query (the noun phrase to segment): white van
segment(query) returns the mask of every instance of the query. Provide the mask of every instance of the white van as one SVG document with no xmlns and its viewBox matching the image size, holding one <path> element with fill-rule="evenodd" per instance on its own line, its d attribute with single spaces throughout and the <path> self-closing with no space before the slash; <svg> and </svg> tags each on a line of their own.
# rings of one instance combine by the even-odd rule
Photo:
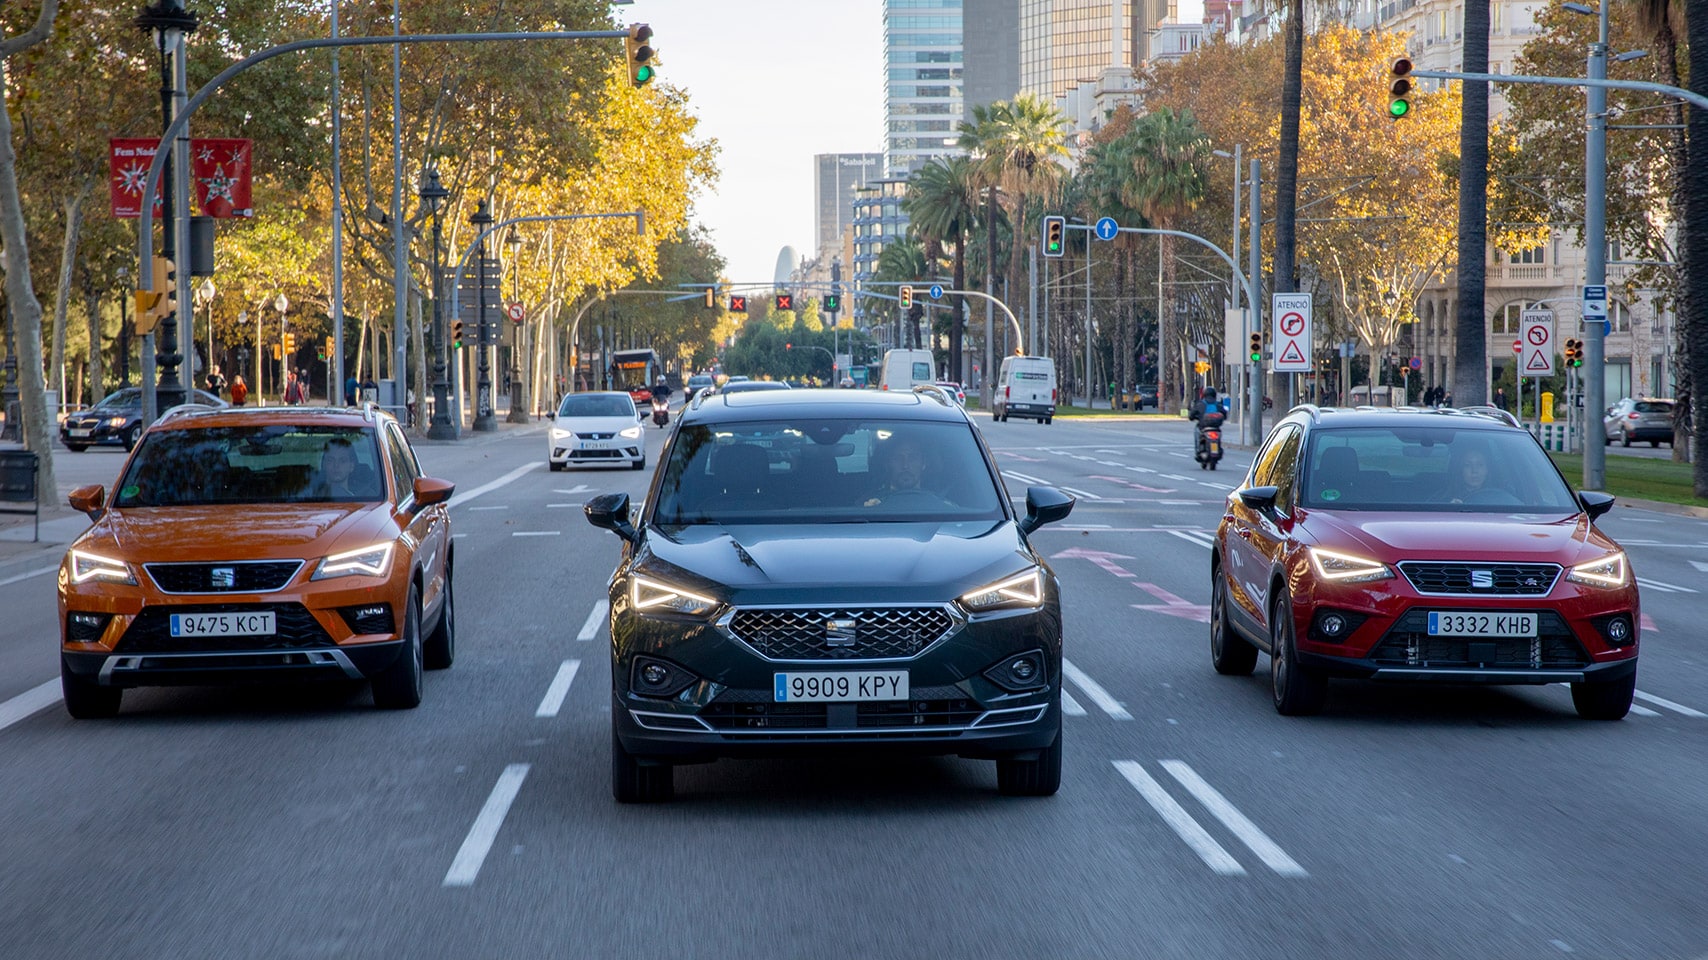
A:
<svg viewBox="0 0 1708 960">
<path fill-rule="evenodd" d="M 932 384 L 936 382 L 932 351 L 924 349 L 890 349 L 884 354 L 879 387 L 883 390 L 910 391 L 916 386 Z"/>
<path fill-rule="evenodd" d="M 1045 425 L 1052 422 L 1057 400 L 1057 379 L 1053 359 L 1030 356 L 1010 356 L 1002 359 L 991 410 L 995 420 L 1006 422 L 1011 415 L 1034 418 Z"/>
</svg>

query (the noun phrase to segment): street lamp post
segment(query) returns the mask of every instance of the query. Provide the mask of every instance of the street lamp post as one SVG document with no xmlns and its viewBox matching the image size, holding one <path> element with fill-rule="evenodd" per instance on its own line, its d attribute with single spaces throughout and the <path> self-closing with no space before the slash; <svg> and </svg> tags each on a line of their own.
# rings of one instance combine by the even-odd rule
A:
<svg viewBox="0 0 1708 960">
<path fill-rule="evenodd" d="M 1590 86 L 1586 96 L 1585 230 L 1585 285 L 1604 285 L 1606 281 L 1606 132 L 1607 94 L 1605 88 Z M 1585 412 L 1592 417 L 1605 406 L 1605 355 L 1604 326 L 1592 322 L 1583 324 L 1585 376 Z M 1565 10 L 1598 16 L 1598 40 L 1590 45 L 1587 60 L 1587 75 L 1590 80 L 1605 80 L 1609 45 L 1608 0 L 1602 0 L 1597 11 L 1575 2 L 1563 4 Z M 1605 452 L 1602 444 L 1585 442 L 1582 483 L 1586 490 L 1605 490 Z"/>
<path fill-rule="evenodd" d="M 128 388 L 129 362 L 129 345 L 128 290 L 130 273 L 128 267 L 120 266 L 117 271 L 118 285 L 121 291 L 120 305 L 121 309 L 121 327 L 118 335 L 119 389 Z"/>
<path fill-rule="evenodd" d="M 436 167 L 428 169 L 418 194 L 433 218 L 432 247 L 432 324 L 434 343 L 434 406 L 428 436 L 433 439 L 456 440 L 460 432 L 460 417 L 451 417 L 448 376 L 449 340 L 442 300 L 445 290 L 440 262 L 442 233 L 442 217 L 438 208 L 450 193 L 442 186 Z"/>
<path fill-rule="evenodd" d="M 289 369 L 291 362 L 291 358 L 285 350 L 285 339 L 286 319 L 289 303 L 288 299 L 284 293 L 280 292 L 275 298 L 273 304 L 280 315 L 280 371 L 277 384 L 281 393 L 281 402 L 283 402 L 285 385 L 289 379 Z"/>
<path fill-rule="evenodd" d="M 195 299 L 206 309 L 207 331 L 207 352 L 204 379 L 211 374 L 214 362 L 213 302 L 217 289 L 210 277 L 205 277 L 195 290 Z"/>
<path fill-rule="evenodd" d="M 519 319 L 511 318 L 512 340 L 510 371 L 510 410 L 507 416 L 507 423 L 527 423 L 527 416 L 523 406 L 523 393 L 519 359 L 523 322 Z M 506 240 L 512 262 L 513 284 L 513 303 L 521 306 L 520 281 L 520 263 L 519 252 L 523 241 L 512 226 Z"/>
<path fill-rule="evenodd" d="M 484 232 L 493 222 L 486 199 L 482 199 L 469 221 L 482 236 L 477 254 L 477 287 L 476 291 L 477 337 L 477 368 L 476 407 L 472 428 L 479 432 L 495 432 L 497 428 L 494 413 L 488 345 L 494 340 L 489 334 L 486 313 L 486 250 Z"/>
</svg>

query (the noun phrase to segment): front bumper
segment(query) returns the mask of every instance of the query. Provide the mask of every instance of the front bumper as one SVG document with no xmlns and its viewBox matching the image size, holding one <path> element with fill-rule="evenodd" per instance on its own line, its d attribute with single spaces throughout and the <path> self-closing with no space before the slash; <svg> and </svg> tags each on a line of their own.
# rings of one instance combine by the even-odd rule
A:
<svg viewBox="0 0 1708 960">
<path fill-rule="evenodd" d="M 66 667 L 77 676 L 95 679 L 99 685 L 125 688 L 149 686 L 218 685 L 255 681 L 348 679 L 357 680 L 367 679 L 390 666 L 405 649 L 402 640 L 369 644 L 291 649 L 235 650 L 147 653 L 111 653 L 61 652 Z"/>
<path fill-rule="evenodd" d="M 1378 665 L 1362 659 L 1301 652 L 1297 653 L 1298 663 L 1331 677 L 1396 682 L 1427 682 L 1490 685 L 1539 685 L 1555 683 L 1610 682 L 1624 679 L 1637 669 L 1637 657 L 1569 668 L 1550 668 L 1423 666 Z"/>
<path fill-rule="evenodd" d="M 115 428 L 108 425 L 107 421 L 103 420 L 93 427 L 74 427 L 68 424 L 62 424 L 59 431 L 62 442 L 68 445 L 75 444 L 83 445 L 112 444 L 122 444 L 124 427 Z M 89 434 L 82 436 L 73 435 L 73 429 L 90 429 Z"/>
<path fill-rule="evenodd" d="M 586 442 L 575 437 L 561 438 L 548 438 L 548 459 L 554 464 L 599 464 L 626 465 L 643 461 L 645 457 L 644 434 L 642 438 L 618 438 L 611 442 L 618 445 L 607 449 L 588 449 L 582 445 Z"/>
<path fill-rule="evenodd" d="M 720 626 L 622 614 L 613 620 L 613 723 L 624 748 L 639 757 L 683 764 L 725 757 L 801 756 L 849 750 L 991 758 L 1042 750 L 1053 742 L 1060 726 L 1061 652 L 1059 612 L 1053 607 L 959 622 L 915 656 L 901 659 L 781 660 L 767 658 Z M 907 670 L 908 700 L 823 703 L 777 703 L 773 694 L 777 672 Z M 631 689 L 636 657 L 661 659 L 694 675 L 695 681 L 670 697 L 645 696 Z M 1041 652 L 1045 672 L 1038 686 L 1022 690 L 1004 688 L 983 673 L 1007 658 L 1030 651 Z"/>
</svg>

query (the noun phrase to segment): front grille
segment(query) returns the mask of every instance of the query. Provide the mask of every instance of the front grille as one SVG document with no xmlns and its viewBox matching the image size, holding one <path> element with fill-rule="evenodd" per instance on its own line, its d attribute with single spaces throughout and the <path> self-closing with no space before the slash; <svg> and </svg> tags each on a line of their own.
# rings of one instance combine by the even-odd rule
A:
<svg viewBox="0 0 1708 960">
<path fill-rule="evenodd" d="M 954 620 L 942 606 L 835 609 L 831 608 L 781 609 L 752 608 L 737 610 L 727 623 L 731 634 L 767 658 L 777 660 L 861 660 L 912 658 L 953 629 Z"/>
<path fill-rule="evenodd" d="M 332 639 L 303 605 L 296 603 L 273 604 L 216 604 L 147 606 L 131 623 L 115 648 L 115 653 L 152 653 L 315 648 L 333 646 Z M 173 637 L 170 633 L 170 615 L 178 614 L 237 612 L 244 613 L 269 610 L 275 613 L 276 634 L 269 636 L 211 637 Z"/>
<path fill-rule="evenodd" d="M 624 455 L 621 450 L 576 450 L 570 451 L 569 456 L 575 459 L 619 458 Z"/>
<path fill-rule="evenodd" d="M 972 724 L 983 712 L 976 702 L 967 698 L 842 704 L 789 704 L 715 701 L 703 708 L 699 716 L 716 730 L 745 730 L 860 729 L 962 727 Z M 843 714 L 836 726 L 832 727 L 833 707 Z M 846 708 L 853 708 L 851 719 Z"/>
<path fill-rule="evenodd" d="M 1554 563 L 1485 563 L 1470 561 L 1406 561 L 1399 564 L 1400 570 L 1418 593 L 1432 595 L 1500 596 L 1547 596 L 1563 569 Z"/>
<path fill-rule="evenodd" d="M 288 584 L 305 563 L 300 560 L 279 561 L 243 561 L 200 563 L 149 563 L 144 566 L 150 577 L 162 591 L 175 594 L 215 593 L 258 593 L 275 591 Z"/>
<path fill-rule="evenodd" d="M 1568 669 L 1585 667 L 1592 661 L 1559 614 L 1549 611 L 1538 612 L 1538 636 L 1534 638 L 1473 638 L 1428 636 L 1428 610 L 1413 609 L 1400 618 L 1370 653 L 1368 660 L 1386 666 L 1528 669 Z"/>
<path fill-rule="evenodd" d="M 614 438 L 617 434 L 610 432 L 604 432 L 602 433 L 577 433 L 576 436 L 581 439 L 588 440 L 608 440 Z"/>
</svg>

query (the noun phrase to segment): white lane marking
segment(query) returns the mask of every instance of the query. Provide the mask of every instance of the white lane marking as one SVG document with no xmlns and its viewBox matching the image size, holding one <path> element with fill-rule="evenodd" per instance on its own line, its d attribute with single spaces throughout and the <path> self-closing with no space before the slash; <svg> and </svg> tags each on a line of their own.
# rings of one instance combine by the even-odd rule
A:
<svg viewBox="0 0 1708 960">
<path fill-rule="evenodd" d="M 551 503 L 546 505 L 548 509 L 561 508 L 578 508 L 584 505 L 580 503 Z"/>
<path fill-rule="evenodd" d="M 1572 953 L 1576 951 L 1567 943 L 1558 939 L 1550 939 L 1549 943 L 1557 949 L 1565 953 Z"/>
<path fill-rule="evenodd" d="M 1247 872 L 1227 851 L 1135 761 L 1116 760 L 1112 762 L 1115 767 L 1189 847 L 1216 873 L 1226 876 L 1243 876 Z"/>
<path fill-rule="evenodd" d="M 1673 711 L 1690 718 L 1708 718 L 1707 714 L 1667 699 L 1648 693 L 1639 689 L 1634 692 L 1636 697 L 1654 705 Z"/>
<path fill-rule="evenodd" d="M 1070 692 L 1064 689 L 1061 694 L 1063 713 L 1067 716 L 1081 717 L 1087 715 L 1087 711 Z"/>
<path fill-rule="evenodd" d="M 1182 481 L 1188 481 L 1192 478 L 1186 476 L 1165 474 L 1159 474 L 1161 478 Z"/>
<path fill-rule="evenodd" d="M 1024 483 L 1038 485 L 1044 484 L 1043 480 L 1013 471 L 1002 471 L 1004 475 Z"/>
<path fill-rule="evenodd" d="M 553 492 L 568 495 L 573 495 L 591 492 L 592 488 L 588 486 L 579 484 L 572 489 L 568 489 L 554 488 Z"/>
<path fill-rule="evenodd" d="M 509 764 L 500 776 L 491 793 L 477 816 L 444 879 L 442 885 L 448 887 L 466 887 L 473 884 L 513 802 L 530 769 L 529 763 Z"/>
<path fill-rule="evenodd" d="M 1111 717 L 1120 720 L 1132 720 L 1130 713 L 1104 688 L 1078 667 L 1064 658 L 1063 663 L 1064 674 L 1084 692 L 1091 701 Z"/>
<path fill-rule="evenodd" d="M 512 537 L 533 537 L 556 536 L 561 535 L 561 531 L 513 531 Z"/>
<path fill-rule="evenodd" d="M 467 533 L 454 533 L 451 538 L 454 539 L 466 538 L 470 535 Z"/>
<path fill-rule="evenodd" d="M 601 599 L 594 605 L 576 638 L 577 641 L 590 641 L 594 639 L 606 619 L 609 608 L 609 599 Z"/>
<path fill-rule="evenodd" d="M 0 579 L 0 587 L 6 586 L 42 575 L 55 572 L 59 567 L 57 565 L 40 568 L 15 575 L 5 579 Z"/>
<path fill-rule="evenodd" d="M 1124 468 L 1135 473 L 1152 474 L 1158 473 L 1153 469 L 1142 467 L 1132 466 L 1128 466 Z"/>
<path fill-rule="evenodd" d="M 469 491 L 453 496 L 446 506 L 455 507 L 512 483 L 528 473 L 539 468 L 542 464 L 537 461 L 515 469 L 495 480 Z"/>
<path fill-rule="evenodd" d="M 1630 708 L 1630 712 L 1635 715 L 1642 717 L 1660 717 L 1660 713 L 1637 704 L 1633 704 Z"/>
<path fill-rule="evenodd" d="M 1693 567 L 1700 572 L 1708 572 L 1708 562 L 1693 560 L 1689 560 Z M 1 586 L 10 581 L 0 581 Z"/>
<path fill-rule="evenodd" d="M 1100 500 L 1104 498 L 1089 492 L 1066 486 L 1060 486 L 1058 489 L 1080 498 L 1091 500 Z"/>
<path fill-rule="evenodd" d="M 1663 521 L 1658 519 L 1640 518 L 1626 516 L 1619 518 L 1625 522 L 1644 523 L 1659 523 Z"/>
<path fill-rule="evenodd" d="M 1097 463 L 1101 465 L 1119 468 L 1125 466 L 1125 464 L 1118 462 L 1106 460 L 1098 460 Z"/>
<path fill-rule="evenodd" d="M 61 681 L 57 678 L 38 685 L 5 701 L 0 703 L 0 731 L 60 701 L 61 697 Z"/>
<path fill-rule="evenodd" d="M 1198 481 L 1200 485 L 1225 490 L 1234 490 L 1235 486 L 1212 481 Z"/>
<path fill-rule="evenodd" d="M 1161 765 L 1195 797 L 1267 866 L 1282 876 L 1297 877 L 1308 876 L 1307 872 L 1246 816 L 1186 763 L 1178 760 L 1162 760 Z"/>
<path fill-rule="evenodd" d="M 1640 587 L 1665 592 L 1697 593 L 1697 590 L 1637 576 L 1636 581 Z"/>
<path fill-rule="evenodd" d="M 1198 505 L 1201 501 L 1191 500 L 1159 500 L 1155 502 L 1161 505 Z"/>
<path fill-rule="evenodd" d="M 561 664 L 537 710 L 535 716 L 544 718 L 557 716 L 582 662 L 578 659 L 566 659 Z"/>
<path fill-rule="evenodd" d="M 1208 549 L 1213 547 L 1213 536 L 1199 531 L 1170 529 L 1167 533 Z"/>
</svg>

